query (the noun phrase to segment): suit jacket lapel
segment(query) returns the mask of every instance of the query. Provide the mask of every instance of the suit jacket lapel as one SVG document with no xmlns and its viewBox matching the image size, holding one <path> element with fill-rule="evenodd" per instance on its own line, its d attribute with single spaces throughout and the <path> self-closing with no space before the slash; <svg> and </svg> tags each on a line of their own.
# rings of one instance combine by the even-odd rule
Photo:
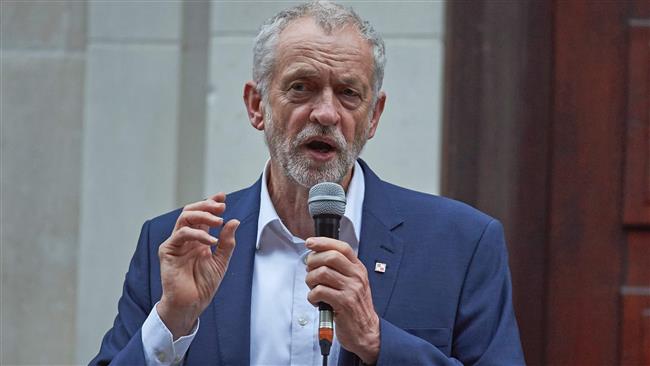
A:
<svg viewBox="0 0 650 366">
<path fill-rule="evenodd" d="M 402 240 L 392 231 L 404 222 L 398 208 L 391 200 L 391 196 L 385 191 L 384 184 L 361 159 L 360 162 L 364 172 L 365 184 L 365 194 L 363 206 L 361 235 L 359 247 L 359 258 L 367 268 L 375 310 L 381 318 L 385 313 L 398 273 L 403 251 Z M 379 263 L 385 266 L 385 272 L 375 271 L 375 266 Z"/>
<path fill-rule="evenodd" d="M 367 269 L 375 310 L 380 317 L 384 316 L 396 281 L 403 252 L 403 244 L 401 239 L 392 231 L 402 224 L 403 220 L 397 207 L 392 202 L 389 194 L 385 192 L 384 183 L 374 174 L 363 160 L 358 160 L 363 169 L 365 184 L 365 192 L 362 215 L 361 234 L 358 257 L 364 264 Z M 342 366 L 354 364 L 359 364 L 358 358 L 349 352 L 342 349 L 339 359 L 338 365 Z M 377 263 L 385 264 L 385 272 L 378 272 L 374 270 Z"/>
<path fill-rule="evenodd" d="M 207 324 L 202 323 L 199 331 L 204 330 L 217 336 L 218 352 L 215 352 L 214 344 L 200 344 L 202 357 L 196 360 L 198 364 L 220 364 L 225 365 L 242 364 L 249 364 L 250 350 L 250 319 L 252 278 L 259 209 L 260 187 L 260 179 L 254 185 L 240 193 L 232 194 L 232 199 L 228 196 L 226 212 L 224 214 L 224 222 L 234 218 L 240 220 L 240 225 L 236 233 L 236 246 L 230 261 L 228 269 L 211 305 L 205 311 Z M 210 233 L 218 237 L 219 232 L 217 228 Z M 218 362 L 215 353 L 220 357 Z"/>
<path fill-rule="evenodd" d="M 383 317 L 387 308 L 397 276 L 402 256 L 403 249 L 401 240 L 397 237 L 377 218 L 371 213 L 364 210 L 361 239 L 359 249 L 359 257 L 366 267 L 370 284 L 374 306 L 376 311 L 380 317 Z M 375 268 L 377 264 L 385 266 L 385 272 L 376 271 Z"/>
</svg>

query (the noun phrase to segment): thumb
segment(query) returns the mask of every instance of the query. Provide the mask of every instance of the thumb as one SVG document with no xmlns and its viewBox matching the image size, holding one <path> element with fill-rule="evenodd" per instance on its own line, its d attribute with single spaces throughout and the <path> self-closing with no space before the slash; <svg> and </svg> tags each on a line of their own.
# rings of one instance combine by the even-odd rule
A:
<svg viewBox="0 0 650 366">
<path fill-rule="evenodd" d="M 228 263 L 233 252 L 234 248 L 236 244 L 235 237 L 235 233 L 240 223 L 237 219 L 232 219 L 225 224 L 222 229 L 220 233 L 219 238 L 216 249 L 213 255 L 224 264 Z"/>
</svg>

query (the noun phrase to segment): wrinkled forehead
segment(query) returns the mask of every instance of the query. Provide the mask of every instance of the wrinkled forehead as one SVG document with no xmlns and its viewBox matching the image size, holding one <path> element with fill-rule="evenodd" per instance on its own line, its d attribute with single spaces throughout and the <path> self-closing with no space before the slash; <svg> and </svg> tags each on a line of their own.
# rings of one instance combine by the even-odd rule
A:
<svg viewBox="0 0 650 366">
<path fill-rule="evenodd" d="M 291 21 L 280 33 L 277 46 L 298 41 L 307 40 L 324 44 L 336 45 L 353 44 L 370 49 L 371 47 L 370 42 L 364 39 L 355 24 L 349 22 L 330 27 L 320 24 L 316 19 L 306 16 Z"/>
<path fill-rule="evenodd" d="M 363 38 L 354 24 L 346 24 L 334 29 L 329 30 L 323 29 L 313 18 L 301 18 L 292 22 L 280 33 L 276 49 L 276 72 L 287 67 L 294 67 L 290 64 L 308 61 L 317 66 L 328 66 L 340 69 L 350 68 L 349 72 L 364 72 L 370 82 L 374 60 L 372 56 L 372 47 L 369 41 Z"/>
</svg>

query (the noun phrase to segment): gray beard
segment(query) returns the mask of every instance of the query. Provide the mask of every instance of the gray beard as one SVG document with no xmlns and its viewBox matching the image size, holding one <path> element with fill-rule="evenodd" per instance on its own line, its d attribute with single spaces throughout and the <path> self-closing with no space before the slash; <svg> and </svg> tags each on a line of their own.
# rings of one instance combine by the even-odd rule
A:
<svg viewBox="0 0 650 366">
<path fill-rule="evenodd" d="M 352 144 L 348 144 L 341 132 L 334 126 L 326 126 L 310 122 L 306 124 L 304 129 L 293 139 L 287 139 L 285 131 L 279 131 L 272 118 L 272 111 L 267 105 L 265 115 L 265 138 L 272 159 L 279 163 L 286 177 L 306 188 L 310 188 L 314 185 L 323 182 L 333 182 L 340 183 L 351 168 L 360 154 L 367 140 L 368 132 L 370 126 L 369 121 L 361 136 L 356 136 Z M 324 164 L 316 164 L 301 150 L 301 146 L 309 139 L 315 136 L 326 136 L 334 141 L 335 147 L 338 153 L 335 159 Z"/>
</svg>

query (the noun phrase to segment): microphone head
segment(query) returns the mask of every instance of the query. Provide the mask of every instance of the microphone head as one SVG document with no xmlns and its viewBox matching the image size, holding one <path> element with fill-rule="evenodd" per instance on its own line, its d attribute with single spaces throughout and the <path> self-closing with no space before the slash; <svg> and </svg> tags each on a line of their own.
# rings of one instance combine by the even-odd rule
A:
<svg viewBox="0 0 650 366">
<path fill-rule="evenodd" d="M 346 199 L 344 190 L 339 184 L 330 182 L 324 182 L 315 185 L 310 189 L 308 203 L 310 213 L 312 217 L 325 214 L 332 215 L 343 216 L 346 205 Z"/>
</svg>

